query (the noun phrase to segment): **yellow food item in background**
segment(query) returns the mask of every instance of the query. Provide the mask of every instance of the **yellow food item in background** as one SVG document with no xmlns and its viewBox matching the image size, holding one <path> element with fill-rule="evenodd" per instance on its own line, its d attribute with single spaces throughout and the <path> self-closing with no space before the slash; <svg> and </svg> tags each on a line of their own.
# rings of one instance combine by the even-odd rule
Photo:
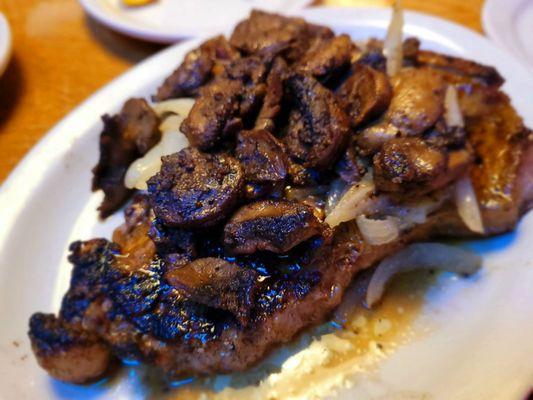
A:
<svg viewBox="0 0 533 400">
<path fill-rule="evenodd" d="M 141 6 L 146 5 L 155 1 L 156 0 L 122 0 L 123 4 L 127 5 L 128 6 Z"/>
</svg>

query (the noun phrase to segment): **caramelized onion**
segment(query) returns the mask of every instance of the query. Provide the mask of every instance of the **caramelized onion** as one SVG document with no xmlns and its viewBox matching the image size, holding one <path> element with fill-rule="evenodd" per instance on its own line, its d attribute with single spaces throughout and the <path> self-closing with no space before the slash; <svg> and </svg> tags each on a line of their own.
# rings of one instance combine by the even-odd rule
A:
<svg viewBox="0 0 533 400">
<path fill-rule="evenodd" d="M 161 141 L 152 148 L 142 157 L 133 162 L 129 167 L 125 177 L 124 183 L 127 188 L 143 190 L 147 189 L 146 181 L 160 170 L 161 166 L 161 157 L 174 153 L 189 145 L 185 135 L 179 129 L 181 123 L 184 118 L 178 115 L 172 115 L 164 120 L 160 127 L 162 134 Z"/>
<path fill-rule="evenodd" d="M 392 277 L 401 272 L 423 269 L 438 269 L 453 272 L 460 274 L 472 274 L 479 270 L 481 263 L 481 257 L 470 251 L 458 247 L 435 243 L 416 243 L 411 245 L 391 256 L 384 259 L 377 267 L 368 285 L 365 302 L 370 307 L 376 304 L 381 298 L 384 292 L 386 286 Z"/>
<path fill-rule="evenodd" d="M 366 242 L 372 245 L 382 245 L 391 242 L 399 236 L 399 222 L 398 218 L 389 216 L 383 219 L 370 219 L 363 215 L 359 215 L 356 219 L 358 227 L 362 235 Z"/>
<path fill-rule="evenodd" d="M 327 216 L 325 221 L 330 227 L 334 227 L 343 222 L 349 221 L 364 213 L 372 202 L 372 198 L 375 188 L 371 171 L 365 175 L 361 181 L 347 189 L 335 206 Z"/>
<path fill-rule="evenodd" d="M 162 116 L 169 113 L 181 115 L 185 118 L 187 116 L 195 101 L 195 98 L 180 98 L 178 99 L 171 99 L 156 103 L 153 106 L 154 111 L 160 116 Z"/>
<path fill-rule="evenodd" d="M 467 227 L 474 232 L 483 234 L 485 231 L 475 191 L 472 184 L 470 177 L 467 176 L 457 181 L 455 189 L 455 201 L 459 215 Z"/>
<path fill-rule="evenodd" d="M 444 116 L 446 123 L 449 127 L 464 127 L 464 122 L 462 113 L 460 108 L 457 91 L 454 85 L 448 85 L 446 90 L 444 102 L 445 110 Z"/>
<path fill-rule="evenodd" d="M 403 62 L 403 41 L 402 34 L 404 21 L 403 12 L 400 0 L 396 0 L 393 6 L 393 10 L 391 20 L 388 29 L 384 44 L 384 47 L 383 51 L 386 58 L 386 66 L 387 74 L 391 77 L 395 75 L 401 70 Z"/>
</svg>

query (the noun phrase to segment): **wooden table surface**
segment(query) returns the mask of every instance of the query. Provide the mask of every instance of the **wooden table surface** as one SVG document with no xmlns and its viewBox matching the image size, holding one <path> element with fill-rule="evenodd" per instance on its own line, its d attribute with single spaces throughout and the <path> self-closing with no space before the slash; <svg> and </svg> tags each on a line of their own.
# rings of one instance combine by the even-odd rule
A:
<svg viewBox="0 0 533 400">
<path fill-rule="evenodd" d="M 12 60 L 5 74 L 0 80 L 0 182 L 2 182 L 33 145 L 58 121 L 93 92 L 144 58 L 160 50 L 161 46 L 142 42 L 114 33 L 86 16 L 76 0 L 0 0 L 0 11 L 5 14 L 12 28 L 14 49 Z M 480 14 L 483 0 L 403 0 L 403 7 L 437 15 L 465 25 L 481 32 Z M 315 4 L 333 6 L 389 6 L 390 0 L 322 0 Z"/>
</svg>

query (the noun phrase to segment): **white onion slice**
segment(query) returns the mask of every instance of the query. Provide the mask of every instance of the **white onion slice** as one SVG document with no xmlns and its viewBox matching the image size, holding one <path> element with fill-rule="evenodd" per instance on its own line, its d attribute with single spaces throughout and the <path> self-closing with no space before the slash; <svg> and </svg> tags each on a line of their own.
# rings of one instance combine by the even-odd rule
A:
<svg viewBox="0 0 533 400">
<path fill-rule="evenodd" d="M 331 182 L 326 201 L 325 211 L 326 215 L 330 214 L 335 207 L 338 203 L 346 189 L 346 182 L 339 178 Z"/>
<path fill-rule="evenodd" d="M 401 70 L 403 62 L 403 29 L 404 21 L 403 12 L 400 0 L 396 0 L 393 6 L 392 16 L 384 43 L 384 47 L 383 51 L 386 58 L 386 68 L 387 74 L 391 77 L 395 75 Z"/>
<path fill-rule="evenodd" d="M 457 91 L 454 85 L 448 85 L 446 90 L 444 102 L 445 107 L 445 111 L 444 116 L 446 123 L 449 127 L 464 127 L 464 122 L 462 113 L 460 108 Z"/>
<path fill-rule="evenodd" d="M 161 132 L 176 131 L 180 131 L 180 129 L 182 122 L 186 118 L 180 115 L 169 115 L 171 116 L 165 118 L 161 124 L 159 125 L 159 129 Z"/>
<path fill-rule="evenodd" d="M 459 215 L 465 224 L 471 231 L 482 234 L 485 232 L 480 210 L 475 191 L 469 176 L 465 176 L 465 177 L 457 181 L 455 188 L 455 201 Z"/>
<path fill-rule="evenodd" d="M 161 141 L 151 149 L 142 157 L 133 162 L 129 167 L 126 173 L 124 183 L 126 187 L 133 189 L 147 190 L 147 180 L 158 172 L 161 167 L 161 157 L 172 154 L 188 146 L 188 141 L 184 134 L 179 131 L 179 127 L 183 119 L 181 116 L 174 115 L 167 118 L 160 126 L 162 133 Z"/>
<path fill-rule="evenodd" d="M 195 98 L 181 98 L 177 99 L 172 99 L 163 101 L 158 103 L 154 103 L 152 107 L 156 113 L 160 116 L 169 113 L 177 114 L 186 117 L 189 113 L 195 101 Z"/>
<path fill-rule="evenodd" d="M 381 298 L 384 292 L 386 286 L 392 277 L 401 272 L 424 269 L 436 269 L 454 272 L 460 274 L 472 274 L 479 270 L 481 263 L 481 257 L 470 251 L 458 247 L 435 243 L 415 243 L 391 256 L 384 259 L 377 267 L 368 285 L 365 302 L 370 307 L 376 304 Z"/>
<path fill-rule="evenodd" d="M 359 215 L 356 219 L 358 227 L 365 241 L 372 245 L 382 245 L 391 242 L 399 236 L 399 223 L 398 218 L 389 216 L 383 219 L 370 219 L 363 215 Z"/>
<path fill-rule="evenodd" d="M 359 215 L 363 214 L 371 203 L 372 198 L 375 188 L 371 172 L 368 172 L 360 182 L 350 187 L 343 195 L 336 205 L 326 217 L 325 222 L 331 227 L 335 227 L 341 223 L 355 219 Z"/>
</svg>

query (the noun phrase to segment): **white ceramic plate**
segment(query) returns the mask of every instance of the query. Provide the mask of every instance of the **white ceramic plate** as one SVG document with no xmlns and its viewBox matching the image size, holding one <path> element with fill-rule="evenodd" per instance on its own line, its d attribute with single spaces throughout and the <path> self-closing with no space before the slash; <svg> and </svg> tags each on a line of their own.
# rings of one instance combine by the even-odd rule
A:
<svg viewBox="0 0 533 400">
<path fill-rule="evenodd" d="M 101 127 L 100 114 L 118 111 L 128 96 L 149 96 L 188 50 L 199 43 L 192 41 L 169 48 L 140 64 L 96 93 L 53 128 L 16 168 L 1 188 L 0 203 L 0 399 L 142 399 L 149 395 L 135 368 L 127 369 L 124 378 L 106 384 L 78 387 L 53 381 L 35 363 L 26 334 L 28 318 L 35 311 L 56 312 L 68 283 L 71 266 L 66 262 L 67 246 L 73 240 L 108 235 L 123 217 L 119 213 L 104 223 L 98 222 L 96 210 L 102 195 L 90 193 L 91 168 L 97 160 L 98 137 Z M 484 270 L 474 279 L 462 280 L 447 276 L 427 293 L 424 307 L 413 326 L 423 329 L 430 323 L 432 328 L 379 363 L 373 370 L 356 373 L 335 395 L 335 399 L 387 399 L 522 400 L 533 383 L 533 270 L 531 244 L 533 236 L 533 212 L 522 219 L 515 233 L 470 244 L 484 256 Z M 423 46 L 495 65 L 507 79 L 504 89 L 511 95 L 514 104 L 529 126 L 533 125 L 532 93 L 533 84 L 524 68 L 514 63 L 485 38 L 464 28 L 437 18 L 407 12 L 405 32 L 422 38 Z M 357 9 L 313 9 L 302 13 L 309 20 L 329 25 L 358 39 L 383 36 L 390 16 L 387 10 Z M 320 382 L 318 378 L 307 383 L 311 390 Z"/>
<path fill-rule="evenodd" d="M 9 24 L 5 16 L 0 12 L 0 77 L 7 67 L 11 56 L 12 46 L 12 40 L 10 28 Z"/>
<path fill-rule="evenodd" d="M 199 37 L 224 30 L 249 14 L 250 10 L 254 8 L 290 13 L 302 8 L 309 4 L 312 0 L 164 0 L 157 0 L 151 4 L 139 7 L 128 7 L 123 5 L 121 0 L 80 0 L 81 4 L 89 15 L 107 26 L 124 34 L 144 40 L 165 43 L 173 43 L 184 38 Z"/>
<path fill-rule="evenodd" d="M 528 66 L 532 72 L 533 70 L 533 2 L 529 0 L 486 0 L 484 5 L 482 14 L 483 28 L 487 34 L 497 45 L 506 50 Z"/>
</svg>

